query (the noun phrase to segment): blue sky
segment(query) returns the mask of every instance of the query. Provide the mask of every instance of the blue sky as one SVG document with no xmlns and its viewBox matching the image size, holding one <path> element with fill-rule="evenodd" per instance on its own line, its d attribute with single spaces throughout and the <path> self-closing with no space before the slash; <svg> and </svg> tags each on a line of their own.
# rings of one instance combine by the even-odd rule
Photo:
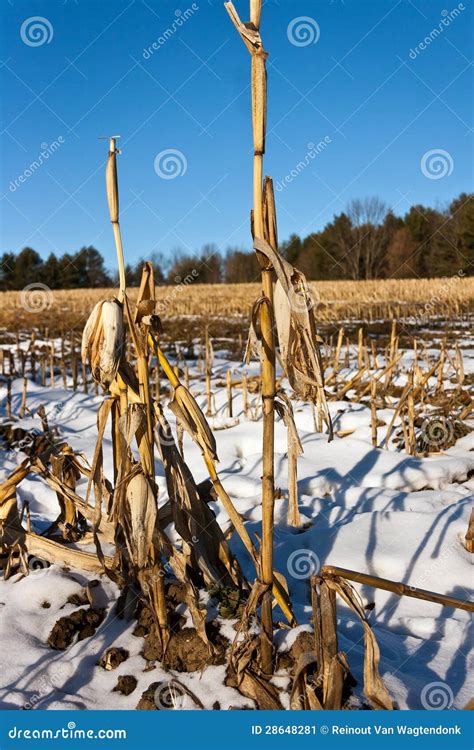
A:
<svg viewBox="0 0 474 750">
<path fill-rule="evenodd" d="M 121 134 L 119 168 L 122 232 L 128 262 L 157 251 L 168 257 L 178 248 L 195 253 L 206 243 L 250 248 L 248 218 L 251 201 L 252 152 L 248 53 L 234 29 L 220 0 L 179 1 L 133 0 L 2 0 L 3 19 L 2 38 L 2 251 L 18 251 L 29 244 L 43 255 L 75 251 L 92 243 L 104 254 L 108 266 L 113 268 L 115 254 L 105 195 L 103 174 L 108 144 L 98 136 Z M 280 239 L 320 229 L 353 198 L 378 195 L 401 215 L 414 203 L 443 206 L 462 191 L 472 191 L 472 4 L 429 0 L 268 0 L 264 5 L 261 30 L 268 57 L 268 130 L 265 172 L 285 186 L 276 192 Z M 426 175 L 419 164 L 426 153 L 441 150 L 445 175 L 438 180 Z M 178 177 L 163 179 L 157 154 L 178 150 Z M 50 145 L 50 156 L 32 174 L 24 173 L 46 145 Z M 248 19 L 248 0 L 234 2 L 243 21 Z M 308 158 L 309 146 L 327 139 L 315 158 Z M 294 179 L 284 181 L 300 161 L 305 164 Z M 431 42 L 418 47 L 431 33 Z"/>
</svg>

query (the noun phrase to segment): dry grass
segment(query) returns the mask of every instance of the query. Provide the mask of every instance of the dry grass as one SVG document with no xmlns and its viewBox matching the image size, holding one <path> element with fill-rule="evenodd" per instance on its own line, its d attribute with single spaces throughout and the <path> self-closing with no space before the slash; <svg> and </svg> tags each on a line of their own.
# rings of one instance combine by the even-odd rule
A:
<svg viewBox="0 0 474 750">
<path fill-rule="evenodd" d="M 393 318 L 414 318 L 422 323 L 433 317 L 457 317 L 465 312 L 474 312 L 474 277 L 466 278 L 453 277 L 448 279 L 382 280 L 374 281 L 328 281 L 311 283 L 316 305 L 316 317 L 319 322 L 334 322 L 344 320 L 385 320 Z M 21 291 L 0 293 L 0 328 L 17 331 L 48 328 L 50 336 L 72 328 L 80 332 L 94 305 L 100 300 L 113 294 L 113 290 L 95 289 L 44 291 L 36 295 L 26 310 Z M 248 320 L 252 305 L 259 294 L 260 284 L 179 285 L 158 287 L 156 291 L 157 300 L 164 322 L 179 318 L 196 318 L 196 332 L 202 331 L 198 321 L 214 317 L 222 320 Z M 133 288 L 130 292 L 131 301 L 135 301 L 138 290 Z"/>
</svg>

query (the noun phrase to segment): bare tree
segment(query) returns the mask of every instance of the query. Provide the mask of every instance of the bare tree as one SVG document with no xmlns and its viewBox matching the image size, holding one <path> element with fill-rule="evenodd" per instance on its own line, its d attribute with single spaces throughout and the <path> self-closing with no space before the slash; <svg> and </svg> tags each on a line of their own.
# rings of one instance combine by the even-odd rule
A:
<svg viewBox="0 0 474 750">
<path fill-rule="evenodd" d="M 358 264 L 358 278 L 374 279 L 379 275 L 384 262 L 387 245 L 387 240 L 385 228 L 385 220 L 389 211 L 386 204 L 376 197 L 369 197 L 362 199 L 355 199 L 347 206 L 347 214 L 351 222 L 354 239 L 353 258 Z"/>
</svg>

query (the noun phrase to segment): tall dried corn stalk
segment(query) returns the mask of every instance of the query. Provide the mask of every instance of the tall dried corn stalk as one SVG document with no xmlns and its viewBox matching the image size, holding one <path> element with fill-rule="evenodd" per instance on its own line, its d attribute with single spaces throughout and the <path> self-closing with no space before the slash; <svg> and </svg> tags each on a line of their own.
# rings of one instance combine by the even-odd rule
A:
<svg viewBox="0 0 474 750">
<path fill-rule="evenodd" d="M 260 307 L 263 431 L 262 466 L 262 519 L 261 578 L 265 588 L 262 598 L 261 611 L 261 667 L 266 674 L 272 673 L 272 648 L 273 636 L 271 587 L 273 579 L 274 474 L 274 412 L 275 382 L 275 348 L 273 306 L 273 271 L 270 261 L 257 252 L 262 274 L 262 295 Z M 251 54 L 251 82 L 253 143 L 254 149 L 253 172 L 253 238 L 269 241 L 268 226 L 264 228 L 263 157 L 265 149 L 267 95 L 266 90 L 266 56 L 260 35 L 261 0 L 250 0 L 250 24 L 242 25 L 232 2 L 227 2 L 225 6 L 244 43 Z"/>
<path fill-rule="evenodd" d="M 135 312 L 132 316 L 127 296 L 122 243 L 119 220 L 119 196 L 116 159 L 117 155 L 116 138 L 112 136 L 109 140 L 109 150 L 106 171 L 106 191 L 118 259 L 120 286 L 118 297 L 98 303 L 92 312 L 83 332 L 82 359 L 89 361 L 93 378 L 109 391 L 114 384 L 119 394 L 111 404 L 105 401 L 99 413 L 99 435 L 90 480 L 94 485 L 97 513 L 101 513 L 103 479 L 102 472 L 102 438 L 109 411 L 112 415 L 112 427 L 115 489 L 109 513 L 116 523 L 116 541 L 119 552 L 121 573 L 127 586 L 137 580 L 154 614 L 164 649 L 168 640 L 165 592 L 160 553 L 153 543 L 157 522 L 157 486 L 155 481 L 153 409 L 150 391 L 148 359 L 148 336 L 155 308 L 153 270 L 150 264 L 145 264 Z M 135 374 L 124 360 L 125 344 L 124 311 L 137 358 L 137 381 L 138 403 L 130 406 L 124 375 L 135 378 Z M 130 445 L 135 436 L 140 456 L 139 464 L 132 464 Z"/>
<path fill-rule="evenodd" d="M 324 393 L 323 366 L 318 347 L 312 300 L 305 277 L 279 255 L 273 185 L 270 177 L 263 178 L 263 157 L 265 150 L 267 93 L 266 54 L 260 35 L 261 0 L 250 0 L 250 23 L 242 23 L 232 2 L 226 2 L 225 6 L 234 25 L 251 56 L 251 92 L 254 157 L 253 162 L 253 198 L 252 229 L 254 244 L 262 275 L 262 293 L 254 308 L 254 318 L 258 309 L 260 319 L 263 425 L 262 471 L 262 541 L 260 561 L 261 605 L 261 666 L 264 673 L 272 674 L 273 633 L 271 584 L 273 579 L 274 473 L 275 357 L 276 344 L 275 335 L 277 331 L 282 364 L 290 384 L 297 395 L 316 404 L 332 436 L 331 423 Z M 295 487 L 296 461 L 293 461 L 291 481 Z"/>
</svg>

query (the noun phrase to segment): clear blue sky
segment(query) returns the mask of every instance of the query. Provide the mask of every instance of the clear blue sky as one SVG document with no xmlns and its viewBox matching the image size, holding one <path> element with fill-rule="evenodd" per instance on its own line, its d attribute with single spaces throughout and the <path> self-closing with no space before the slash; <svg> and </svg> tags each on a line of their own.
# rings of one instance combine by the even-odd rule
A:
<svg viewBox="0 0 474 750">
<path fill-rule="evenodd" d="M 2 251 L 20 251 L 26 244 L 46 254 L 78 251 L 81 246 L 95 244 L 113 269 L 115 255 L 104 190 L 104 167 L 108 145 L 97 136 L 121 133 L 119 165 L 122 228 L 127 260 L 133 261 L 154 251 L 169 255 L 177 248 L 195 252 L 204 244 L 249 247 L 248 213 L 250 208 L 252 158 L 249 91 L 249 57 L 220 0 L 172 0 L 2 0 L 2 54 Z M 280 239 L 320 229 L 353 198 L 377 194 L 401 215 L 414 203 L 443 206 L 462 191 L 472 191 L 472 47 L 472 2 L 465 0 L 458 17 L 453 17 L 424 49 L 415 49 L 459 3 L 431 0 L 268 0 L 264 6 L 261 31 L 268 54 L 269 97 L 266 172 L 279 182 L 307 157 L 308 145 L 327 138 L 325 147 L 277 196 Z M 187 163 L 184 175 L 163 180 L 154 169 L 156 155 L 169 148 L 181 151 Z M 441 149 L 449 155 L 447 174 L 439 180 L 426 177 L 419 165 L 424 153 Z M 64 140 L 48 160 L 22 182 L 17 181 L 47 143 Z M 303 29 L 296 45 L 289 40 L 288 24 L 302 16 L 309 17 L 309 31 L 317 41 L 308 44 Z M 248 0 L 234 2 L 243 21 L 248 19 Z M 41 15 L 39 36 L 28 19 Z M 192 9 L 180 26 L 172 22 Z M 154 42 L 161 45 L 151 54 L 144 53 Z M 158 41 L 169 28 L 168 39 Z"/>
</svg>

